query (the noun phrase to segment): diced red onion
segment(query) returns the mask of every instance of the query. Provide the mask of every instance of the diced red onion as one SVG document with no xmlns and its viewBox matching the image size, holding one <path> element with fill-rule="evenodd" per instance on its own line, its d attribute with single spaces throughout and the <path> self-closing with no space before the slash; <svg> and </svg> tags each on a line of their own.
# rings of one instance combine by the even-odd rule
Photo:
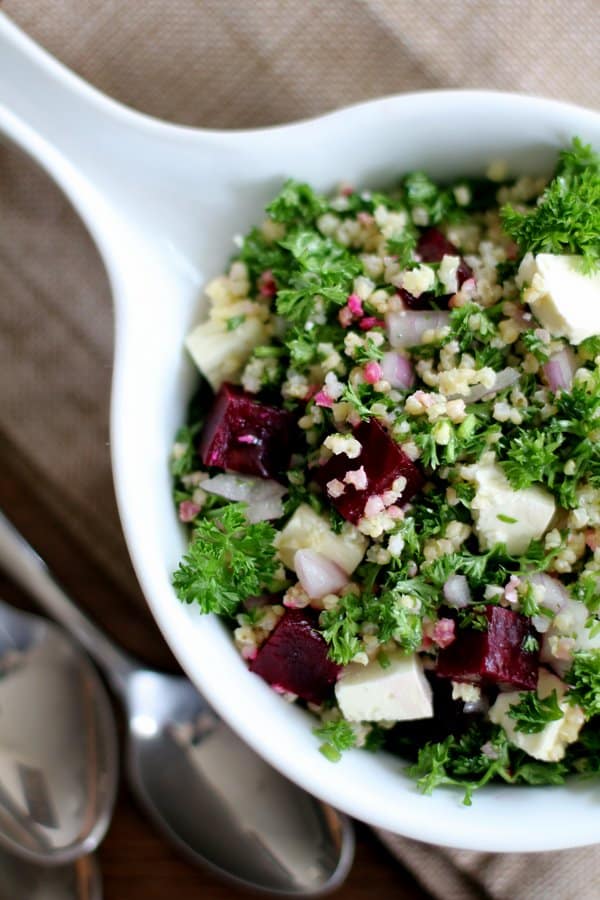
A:
<svg viewBox="0 0 600 900">
<path fill-rule="evenodd" d="M 487 387 L 481 384 L 475 386 L 470 390 L 468 395 L 463 398 L 466 403 L 471 403 L 490 396 L 500 391 L 517 383 L 520 377 L 518 371 L 515 369 L 508 367 L 497 373 L 494 383 L 491 387 Z"/>
<path fill-rule="evenodd" d="M 294 567 L 300 583 L 306 592 L 310 599 L 319 599 L 328 594 L 334 594 L 341 590 L 348 582 L 348 575 L 341 567 L 324 555 L 311 549 L 302 549 L 295 552 Z"/>
<path fill-rule="evenodd" d="M 383 374 L 383 378 L 390 383 L 393 388 L 408 389 L 414 385 L 415 378 L 413 368 L 407 356 L 391 351 L 384 353 L 381 362 L 381 366 Z"/>
<path fill-rule="evenodd" d="M 562 609 L 570 603 L 571 599 L 569 593 L 561 582 L 557 579 L 552 577 L 546 573 L 539 572 L 530 576 L 528 579 L 531 584 L 543 587 L 544 593 L 540 605 L 549 610 L 555 615 L 559 613 Z"/>
<path fill-rule="evenodd" d="M 569 391 L 572 386 L 574 374 L 577 368 L 577 361 L 574 353 L 570 347 L 566 347 L 551 357 L 543 366 L 543 371 L 549 386 L 552 391 L 565 390 Z"/>
<path fill-rule="evenodd" d="M 469 585 L 467 579 L 464 575 L 457 574 L 449 576 L 443 587 L 443 595 L 448 606 L 458 609 L 467 607 L 472 601 L 472 597 Z"/>
<path fill-rule="evenodd" d="M 528 579 L 531 584 L 541 586 L 544 590 L 544 594 L 540 604 L 543 608 L 548 610 L 555 616 L 565 608 L 571 601 L 569 594 L 560 581 L 545 573 L 536 573 Z M 551 618 L 543 613 L 532 617 L 532 623 L 538 632 L 543 633 L 547 632 L 551 625 Z"/>
<path fill-rule="evenodd" d="M 282 498 L 286 492 L 286 488 L 273 480 L 258 478 L 253 476 L 228 473 L 221 473 L 202 482 L 202 490 L 235 502 L 247 502 L 246 516 L 251 523 L 279 518 L 284 514 Z"/>
<path fill-rule="evenodd" d="M 442 328 L 449 324 L 449 313 L 444 310 L 407 310 L 388 313 L 386 317 L 386 323 L 389 339 L 392 347 L 399 349 L 420 345 L 424 333 L 429 330 Z"/>
</svg>

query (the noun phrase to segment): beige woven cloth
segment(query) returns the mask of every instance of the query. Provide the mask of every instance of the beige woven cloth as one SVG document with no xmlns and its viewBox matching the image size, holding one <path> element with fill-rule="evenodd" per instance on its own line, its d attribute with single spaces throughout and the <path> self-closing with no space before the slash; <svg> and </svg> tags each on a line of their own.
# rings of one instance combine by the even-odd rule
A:
<svg viewBox="0 0 600 900">
<path fill-rule="evenodd" d="M 371 0 L 293 0 L 204 0 L 7 0 L 2 7 L 36 39 L 95 85 L 136 108 L 177 122 L 216 127 L 240 127 L 279 122 L 313 114 L 376 95 L 424 88 L 481 87 L 514 90 L 566 99 L 590 106 L 598 106 L 600 73 L 597 39 L 600 9 L 596 0 L 507 2 Z M 0 449 L 27 467 L 39 491 L 127 591 L 136 592 L 115 511 L 109 465 L 107 420 L 112 346 L 111 304 L 106 277 L 91 242 L 60 193 L 14 151 L 0 147 Z M 500 900 L 599 900 L 600 848 L 546 855 L 520 856 L 444 851 L 388 835 L 381 837 L 434 896 L 448 900 L 488 897 Z"/>
</svg>

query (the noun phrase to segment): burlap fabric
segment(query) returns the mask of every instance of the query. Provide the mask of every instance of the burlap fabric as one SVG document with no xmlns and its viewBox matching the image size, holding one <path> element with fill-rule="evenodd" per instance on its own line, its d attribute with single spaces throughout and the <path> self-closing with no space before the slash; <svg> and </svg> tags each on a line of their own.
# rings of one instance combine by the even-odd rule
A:
<svg viewBox="0 0 600 900">
<path fill-rule="evenodd" d="M 242 127 L 280 122 L 318 113 L 343 104 L 386 93 L 441 87 L 482 87 L 522 91 L 598 106 L 600 69 L 597 39 L 600 8 L 595 0 L 517 2 L 370 0 L 296 0 L 292 3 L 269 0 L 5 0 L 4 10 L 59 58 L 104 91 L 141 110 L 176 122 L 215 127 Z M 61 194 L 14 150 L 0 147 L 0 405 L 1 450 L 27 467 L 38 491 L 128 592 L 136 592 L 112 497 L 107 425 L 112 344 L 112 314 L 107 281 L 94 247 Z M 600 895 L 600 848 L 529 856 L 443 851 L 390 835 L 381 837 L 434 895 L 447 900 L 487 897 L 509 900 L 596 900 Z M 469 122 L 457 122 L 455 127 L 469 129 Z"/>
</svg>

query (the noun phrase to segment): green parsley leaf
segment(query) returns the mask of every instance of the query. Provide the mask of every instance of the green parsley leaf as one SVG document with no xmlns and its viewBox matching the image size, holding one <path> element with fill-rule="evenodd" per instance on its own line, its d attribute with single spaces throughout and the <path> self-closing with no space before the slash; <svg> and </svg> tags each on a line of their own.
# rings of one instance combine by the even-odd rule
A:
<svg viewBox="0 0 600 900">
<path fill-rule="evenodd" d="M 585 145 L 576 137 L 569 148 L 561 152 L 554 177 L 542 195 L 536 207 L 528 213 L 519 212 L 509 205 L 504 206 L 501 211 L 502 224 L 507 233 L 519 246 L 522 252 L 566 254 L 579 254 L 583 256 L 584 271 L 590 273 L 596 270 L 600 263 L 600 154 L 593 151 L 591 145 Z"/>
<path fill-rule="evenodd" d="M 272 526 L 265 522 L 249 524 L 245 515 L 245 503 L 232 503 L 220 509 L 215 521 L 205 518 L 199 520 L 189 547 L 173 577 L 173 585 L 180 600 L 186 603 L 197 603 L 204 613 L 214 612 L 224 615 L 232 616 L 243 601 L 249 597 L 258 595 L 266 589 L 272 589 L 279 565 L 273 545 L 276 532 Z"/>
<path fill-rule="evenodd" d="M 581 341 L 578 347 L 578 353 L 585 359 L 592 361 L 596 359 L 596 357 L 600 355 L 600 335 L 594 335 Z"/>
<path fill-rule="evenodd" d="M 429 225 L 439 224 L 442 220 L 450 220 L 462 217 L 463 213 L 458 206 L 452 189 L 440 187 L 423 171 L 416 171 L 408 175 L 403 179 L 401 184 L 404 198 L 411 211 L 417 208 L 425 209 L 428 215 Z"/>
<path fill-rule="evenodd" d="M 242 248 L 235 258 L 243 262 L 247 267 L 251 282 L 256 286 L 257 280 L 264 271 L 272 271 L 278 278 L 280 273 L 286 273 L 288 266 L 287 252 L 277 244 L 266 239 L 260 229 L 254 227 L 244 238 Z"/>
<path fill-rule="evenodd" d="M 356 736 L 350 724 L 344 719 L 329 722 L 319 727 L 313 729 L 313 734 L 324 741 L 318 750 L 332 763 L 340 760 L 342 752 L 356 746 Z"/>
<path fill-rule="evenodd" d="M 359 636 L 360 629 L 363 619 L 362 603 L 359 595 L 350 592 L 341 596 L 335 608 L 321 612 L 319 622 L 322 635 L 329 646 L 329 657 L 334 661 L 342 665 L 348 664 L 355 655 L 361 650 L 362 646 Z"/>
<path fill-rule="evenodd" d="M 548 475 L 556 469 L 556 451 L 562 445 L 564 438 L 556 429 L 549 428 L 532 430 L 520 429 L 515 433 L 510 435 L 509 446 L 506 456 L 501 462 L 502 467 L 512 487 L 518 490 L 528 487 L 537 482 L 549 483 Z"/>
<path fill-rule="evenodd" d="M 458 340 L 460 349 L 464 352 L 472 352 L 474 339 L 487 343 L 496 335 L 497 329 L 493 319 L 493 309 L 485 309 L 474 303 L 467 303 L 463 306 L 453 309 L 450 313 L 450 332 L 445 341 Z"/>
<path fill-rule="evenodd" d="M 467 628 L 472 630 L 484 632 L 488 631 L 488 621 L 485 612 L 485 604 L 478 604 L 457 610 L 457 618 L 459 628 L 463 629 Z"/>
<path fill-rule="evenodd" d="M 548 344 L 542 340 L 536 332 L 538 329 L 526 329 L 521 333 L 520 338 L 528 352 L 532 353 L 539 362 L 544 363 L 548 361 L 550 354 Z"/>
<path fill-rule="evenodd" d="M 288 225 L 296 225 L 300 223 L 311 223 L 328 209 L 329 204 L 325 197 L 319 195 L 307 184 L 290 179 L 286 181 L 279 195 L 266 207 L 266 211 L 273 220 Z"/>
<path fill-rule="evenodd" d="M 600 649 L 580 651 L 575 652 L 572 666 L 564 679 L 571 686 L 566 698 L 572 703 L 580 705 L 587 718 L 600 714 Z"/>
<path fill-rule="evenodd" d="M 278 277 L 279 288 L 276 299 L 277 313 L 289 320 L 294 325 L 304 326 L 315 309 L 315 297 L 320 296 L 326 305 L 344 305 L 351 290 L 353 279 L 363 268 L 358 258 L 331 238 L 322 236 L 316 230 L 306 228 L 293 231 L 279 245 L 288 251 L 287 272 L 285 278 Z"/>
<path fill-rule="evenodd" d="M 246 316 L 242 314 L 240 315 L 234 316 L 226 320 L 227 331 L 233 331 L 246 321 Z"/>
<path fill-rule="evenodd" d="M 534 635 L 528 634 L 524 639 L 521 646 L 523 652 L 528 653 L 534 653 L 538 651 L 540 647 L 538 639 Z"/>
<path fill-rule="evenodd" d="M 422 612 L 406 607 L 402 599 L 402 592 L 396 587 L 394 591 L 386 591 L 379 595 L 368 598 L 365 604 L 365 620 L 376 625 L 378 639 L 382 644 L 393 638 L 405 651 L 414 651 L 419 647 L 422 641 Z"/>
<path fill-rule="evenodd" d="M 396 233 L 387 239 L 387 250 L 389 254 L 397 257 L 397 262 L 401 269 L 409 267 L 414 260 L 414 252 L 416 248 L 417 238 L 416 230 L 411 223 L 407 223 L 404 231 Z"/>
<path fill-rule="evenodd" d="M 417 784 L 422 792 L 431 793 L 438 785 L 456 785 L 465 788 L 464 804 L 470 805 L 473 792 L 493 780 L 502 780 L 508 783 L 547 784 L 562 784 L 572 764 L 539 762 L 509 744 L 506 734 L 502 729 L 489 723 L 475 723 L 460 737 L 451 735 L 442 741 L 425 744 L 420 750 L 416 764 L 408 768 L 408 774 L 418 779 Z M 591 752 L 578 753 L 576 757 L 582 769 L 587 766 L 586 773 L 592 771 L 594 764 Z"/>
<path fill-rule="evenodd" d="M 175 443 L 176 447 L 172 455 L 170 463 L 170 471 L 172 476 L 179 478 L 188 474 L 198 467 L 200 462 L 197 456 L 195 446 L 195 439 L 200 427 L 198 424 L 193 426 L 184 426 L 179 429 L 176 435 Z"/>
<path fill-rule="evenodd" d="M 534 691 L 521 693 L 519 702 L 511 706 L 508 711 L 508 716 L 516 721 L 515 730 L 528 734 L 540 733 L 548 723 L 562 719 L 563 713 L 559 705 L 557 693 L 554 689 L 548 696 L 541 698 Z"/>
</svg>

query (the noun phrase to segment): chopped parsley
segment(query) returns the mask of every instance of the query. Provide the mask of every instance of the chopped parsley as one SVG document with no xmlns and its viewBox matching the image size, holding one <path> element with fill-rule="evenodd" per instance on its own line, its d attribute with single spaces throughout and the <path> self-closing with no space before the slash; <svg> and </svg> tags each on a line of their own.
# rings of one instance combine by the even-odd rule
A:
<svg viewBox="0 0 600 900">
<path fill-rule="evenodd" d="M 300 223 L 310 223 L 328 209 L 329 205 L 326 198 L 316 193 L 308 184 L 302 183 L 289 179 L 284 185 L 277 197 L 266 207 L 266 211 L 274 221 L 288 225 L 296 225 Z"/>
<path fill-rule="evenodd" d="M 585 272 L 596 271 L 600 263 L 600 154 L 593 151 L 591 145 L 585 145 L 576 137 L 568 150 L 561 151 L 554 176 L 535 208 L 528 212 L 521 212 L 508 205 L 503 208 L 501 213 L 504 230 L 519 246 L 522 252 L 565 254 L 582 254 Z"/>
<path fill-rule="evenodd" d="M 511 705 L 508 711 L 508 716 L 515 720 L 515 731 L 531 734 L 540 733 L 550 722 L 562 719 L 563 713 L 560 707 L 556 690 L 554 690 L 547 696 L 541 699 L 534 691 L 521 693 L 519 703 Z"/>
<path fill-rule="evenodd" d="M 353 278 L 361 272 L 361 265 L 357 257 L 331 238 L 322 236 L 316 229 L 302 228 L 292 232 L 279 242 L 280 246 L 289 253 L 285 277 L 279 277 L 276 304 L 277 312 L 291 323 L 304 326 L 315 312 L 317 296 L 325 306 L 343 306 L 351 292 Z"/>
<path fill-rule="evenodd" d="M 233 503 L 221 508 L 217 520 L 201 518 L 197 522 L 190 545 L 173 577 L 173 584 L 179 599 L 188 604 L 197 603 L 204 613 L 213 612 L 231 617 L 244 599 L 261 594 L 264 590 L 276 589 L 276 575 L 279 565 L 273 545 L 276 532 L 272 526 L 265 522 L 249 524 L 245 515 L 245 504 Z"/>
<path fill-rule="evenodd" d="M 428 742 L 419 750 L 417 762 L 408 769 L 408 774 L 416 779 L 421 793 L 431 794 L 434 789 L 442 785 L 452 785 L 464 788 L 464 805 L 471 805 L 473 792 L 496 778 L 512 784 L 562 784 L 568 771 L 567 766 L 561 762 L 549 763 L 536 761 L 510 744 L 504 731 L 500 728 L 487 723 L 475 723 L 461 736 L 451 735 L 439 742 Z"/>
<path fill-rule="evenodd" d="M 330 761 L 335 762 L 340 760 L 343 751 L 347 750 L 355 746 L 356 742 L 356 736 L 350 724 L 344 718 L 328 722 L 324 725 L 313 729 L 313 734 L 324 741 L 319 748 L 320 752 Z"/>
<path fill-rule="evenodd" d="M 463 214 L 457 203 L 455 195 L 451 187 L 440 187 L 424 171 L 417 171 L 406 176 L 403 180 L 401 185 L 404 198 L 410 210 L 424 210 L 427 216 L 427 222 L 422 224 L 436 225 L 444 220 L 460 218 Z"/>
<path fill-rule="evenodd" d="M 192 472 L 198 463 L 195 446 L 195 440 L 199 431 L 199 425 L 193 426 L 184 426 L 179 429 L 176 435 L 175 442 L 175 449 L 171 457 L 170 466 L 171 475 L 178 479 Z"/>
<path fill-rule="evenodd" d="M 570 702 L 580 705 L 585 714 L 589 718 L 600 714 L 600 649 L 584 651 L 577 651 L 574 655 L 573 663 L 566 676 L 566 680 L 570 687 L 567 697 Z"/>
</svg>

